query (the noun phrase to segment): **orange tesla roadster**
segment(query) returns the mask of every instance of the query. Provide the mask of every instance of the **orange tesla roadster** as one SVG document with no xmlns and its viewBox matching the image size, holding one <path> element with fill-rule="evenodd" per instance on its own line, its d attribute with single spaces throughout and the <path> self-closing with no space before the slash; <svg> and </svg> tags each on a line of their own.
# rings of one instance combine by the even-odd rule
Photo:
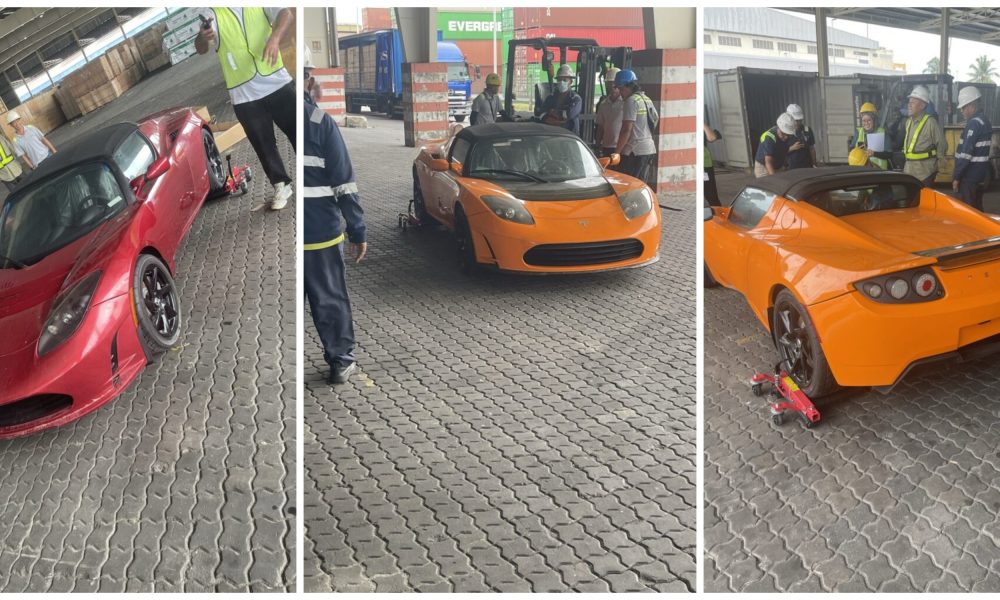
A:
<svg viewBox="0 0 1000 600">
<path fill-rule="evenodd" d="M 654 193 L 641 181 L 608 169 L 617 157 L 598 159 L 580 139 L 564 129 L 536 123 L 500 123 L 466 127 L 446 143 L 423 147 L 413 165 L 413 212 L 422 223 L 441 223 L 456 235 L 460 265 L 468 272 L 485 265 L 507 271 L 544 273 L 599 271 L 641 266 L 657 261 L 661 234 L 660 213 Z"/>
<path fill-rule="evenodd" d="M 944 194 L 921 186 L 917 179 L 900 173 L 854 167 L 833 167 L 795 170 L 755 180 L 742 191 L 728 208 L 705 209 L 704 246 L 706 286 L 720 284 L 740 292 L 771 335 L 784 365 L 808 396 L 821 396 L 841 386 L 871 386 L 887 392 L 913 367 L 925 363 L 978 355 L 1000 344 L 1000 222 Z"/>
</svg>

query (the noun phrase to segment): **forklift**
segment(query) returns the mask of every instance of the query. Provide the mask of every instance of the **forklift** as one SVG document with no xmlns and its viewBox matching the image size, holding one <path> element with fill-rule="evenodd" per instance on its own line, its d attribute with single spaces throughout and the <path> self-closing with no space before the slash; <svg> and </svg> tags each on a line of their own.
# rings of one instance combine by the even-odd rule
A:
<svg viewBox="0 0 1000 600">
<path fill-rule="evenodd" d="M 609 91 L 605 89 L 603 74 L 608 68 L 626 69 L 631 67 L 632 51 L 631 47 L 602 47 L 595 40 L 587 38 L 552 37 L 509 40 L 502 121 L 540 121 L 540 109 L 545 100 L 554 90 L 555 73 L 559 66 L 568 63 L 570 52 L 577 52 L 575 71 L 577 84 L 576 91 L 582 98 L 582 111 L 580 117 L 580 136 L 585 143 L 592 146 L 596 139 L 596 104 L 598 99 Z M 533 94 L 533 98 L 522 98 L 519 107 L 530 107 L 534 110 L 517 110 L 515 103 L 518 99 L 515 94 L 516 58 L 519 47 L 526 53 L 530 50 L 538 51 L 541 59 L 541 70 L 547 79 L 535 84 L 529 94 Z M 527 71 L 522 76 L 527 79 Z"/>
</svg>

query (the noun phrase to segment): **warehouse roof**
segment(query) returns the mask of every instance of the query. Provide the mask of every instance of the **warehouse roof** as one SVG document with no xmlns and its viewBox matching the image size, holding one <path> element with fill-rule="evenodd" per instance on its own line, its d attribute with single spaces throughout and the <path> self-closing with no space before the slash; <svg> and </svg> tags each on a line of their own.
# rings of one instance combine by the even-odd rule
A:
<svg viewBox="0 0 1000 600">
<path fill-rule="evenodd" d="M 816 31 L 814 22 L 768 8 L 704 8 L 704 31 L 720 31 L 804 41 L 815 43 Z M 858 35 L 833 28 L 828 28 L 828 39 L 831 44 L 843 46 L 876 49 L 880 48 L 878 42 Z M 888 11 L 897 9 L 882 9 Z"/>
<path fill-rule="evenodd" d="M 942 9 L 934 7 L 893 7 L 891 8 L 828 8 L 828 17 L 934 34 L 940 34 Z M 950 8 L 949 16 L 950 30 L 950 37 L 978 41 L 1000 46 L 1000 8 Z M 788 8 L 782 10 L 815 14 L 815 8 Z M 705 9 L 706 20 L 710 9 Z M 833 38 L 831 30 L 831 42 Z"/>
</svg>

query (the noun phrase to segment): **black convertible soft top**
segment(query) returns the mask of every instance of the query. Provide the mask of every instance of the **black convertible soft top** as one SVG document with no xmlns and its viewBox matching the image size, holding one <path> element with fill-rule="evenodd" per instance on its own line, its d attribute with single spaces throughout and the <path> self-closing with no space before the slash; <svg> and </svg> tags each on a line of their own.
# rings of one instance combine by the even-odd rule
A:
<svg viewBox="0 0 1000 600">
<path fill-rule="evenodd" d="M 51 176 L 56 173 L 76 164 L 105 158 L 110 159 L 114 152 L 126 137 L 138 129 L 138 124 L 125 122 L 107 126 L 88 134 L 64 147 L 58 148 L 58 152 L 48 157 L 33 171 L 18 184 L 14 191 L 19 191 Z"/>
<path fill-rule="evenodd" d="M 574 133 L 566 129 L 536 122 L 504 122 L 478 125 L 464 128 L 456 135 L 460 139 L 464 139 L 473 144 L 483 140 L 501 139 L 516 136 L 526 136 L 537 135 L 571 137 L 579 139 Z"/>
<path fill-rule="evenodd" d="M 772 192 L 787 198 L 796 200 L 806 198 L 818 192 L 839 188 L 872 185 L 899 184 L 920 186 L 921 182 L 913 176 L 893 171 L 886 171 L 871 167 L 837 166 L 829 167 L 793 169 L 769 176 L 756 179 L 746 186 Z"/>
</svg>

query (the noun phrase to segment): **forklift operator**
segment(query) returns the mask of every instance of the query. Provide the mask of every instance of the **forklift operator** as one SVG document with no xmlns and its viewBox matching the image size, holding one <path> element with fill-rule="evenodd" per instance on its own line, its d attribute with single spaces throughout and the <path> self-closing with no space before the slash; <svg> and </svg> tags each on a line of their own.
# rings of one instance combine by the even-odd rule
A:
<svg viewBox="0 0 1000 600">
<path fill-rule="evenodd" d="M 551 125 L 563 127 L 580 136 L 579 118 L 582 110 L 582 99 L 571 87 L 575 77 L 571 68 L 568 64 L 564 64 L 559 67 L 556 78 L 557 90 L 546 98 L 541 107 L 542 122 Z"/>
</svg>

